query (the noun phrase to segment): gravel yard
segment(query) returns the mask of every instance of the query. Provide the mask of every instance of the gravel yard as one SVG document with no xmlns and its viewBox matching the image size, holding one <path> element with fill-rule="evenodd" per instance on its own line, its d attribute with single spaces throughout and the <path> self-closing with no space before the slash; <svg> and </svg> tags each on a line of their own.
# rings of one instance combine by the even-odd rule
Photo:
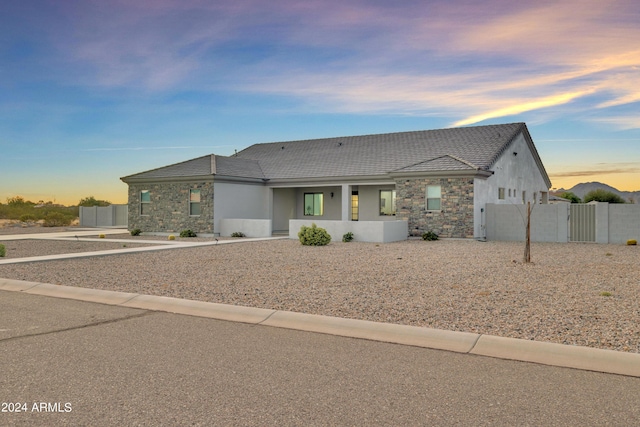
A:
<svg viewBox="0 0 640 427">
<path fill-rule="evenodd" d="M 90 252 L 100 250 L 110 250 L 121 249 L 145 246 L 152 246 L 148 244 L 111 242 L 106 240 L 98 242 L 75 241 L 43 240 L 32 239 L 3 241 L 0 234 L 0 244 L 4 245 L 6 249 L 6 255 L 3 259 L 21 258 L 26 257 L 52 255 L 70 253 Z"/>
<path fill-rule="evenodd" d="M 296 241 L 287 239 L 178 249 L 165 251 L 0 266 L 0 277 L 99 289 L 123 291 L 215 302 L 471 332 L 640 353 L 640 248 L 622 245 L 533 243 L 531 264 L 521 263 L 524 244 L 517 242 L 479 242 L 471 240 L 409 241 L 387 244 L 333 242 L 327 247 L 303 247 Z M 107 249 L 107 238 L 84 244 L 81 251 Z M 49 241 L 59 247 L 58 253 L 73 250 L 76 241 Z M 20 249 L 40 256 L 38 244 Z M 150 236 L 141 236 L 130 240 L 147 240 Z M 24 240 L 4 244 L 25 244 Z"/>
</svg>

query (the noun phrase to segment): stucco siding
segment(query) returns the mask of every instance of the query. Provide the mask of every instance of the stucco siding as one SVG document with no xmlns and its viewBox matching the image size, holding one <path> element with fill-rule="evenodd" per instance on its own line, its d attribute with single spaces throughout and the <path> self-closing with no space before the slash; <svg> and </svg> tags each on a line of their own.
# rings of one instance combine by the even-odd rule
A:
<svg viewBox="0 0 640 427">
<path fill-rule="evenodd" d="M 276 232 L 289 230 L 289 220 L 295 218 L 296 214 L 296 190 L 292 188 L 273 188 L 273 231 Z"/>
<path fill-rule="evenodd" d="M 342 188 L 339 186 L 323 186 L 321 187 L 304 187 L 296 189 L 296 218 L 299 219 L 311 218 L 321 220 L 340 220 L 342 213 L 341 196 L 342 198 Z M 323 207 L 323 215 L 309 216 L 304 215 L 304 193 L 322 193 L 324 202 Z M 333 197 L 331 197 L 331 193 L 333 193 Z"/>
<path fill-rule="evenodd" d="M 394 221 L 398 219 L 397 216 L 391 215 L 380 215 L 380 190 L 395 190 L 395 187 L 392 183 L 391 185 L 369 186 L 358 186 L 359 212 L 359 221 Z"/>
<path fill-rule="evenodd" d="M 519 134 L 512 143 L 501 155 L 492 167 L 493 175 L 488 178 L 475 178 L 474 183 L 475 190 L 474 203 L 474 237 L 486 237 L 486 228 L 484 210 L 487 203 L 502 204 L 523 204 L 523 191 L 525 195 L 525 201 L 533 201 L 534 193 L 538 202 L 543 192 L 549 191 L 545 180 L 523 135 Z M 499 198 L 499 188 L 504 188 L 504 199 Z"/>
<path fill-rule="evenodd" d="M 263 185 L 245 184 L 221 182 L 215 182 L 214 187 L 215 192 L 214 201 L 214 227 L 215 233 L 220 233 L 220 219 L 270 219 L 269 202 L 270 194 L 270 190 Z"/>
</svg>

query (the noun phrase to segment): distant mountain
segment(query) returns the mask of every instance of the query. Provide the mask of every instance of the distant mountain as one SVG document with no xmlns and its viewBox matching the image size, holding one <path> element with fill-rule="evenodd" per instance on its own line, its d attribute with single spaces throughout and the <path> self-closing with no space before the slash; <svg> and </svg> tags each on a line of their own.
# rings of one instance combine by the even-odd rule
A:
<svg viewBox="0 0 640 427">
<path fill-rule="evenodd" d="M 635 204 L 640 204 L 640 191 L 631 192 L 627 191 L 621 191 L 604 183 L 596 182 L 590 182 L 586 183 L 580 183 L 569 189 L 559 189 L 553 192 L 555 194 L 559 194 L 566 191 L 571 192 L 582 199 L 583 199 L 586 194 L 593 190 L 602 189 L 614 193 L 618 195 L 628 202 L 632 199 Z"/>
</svg>

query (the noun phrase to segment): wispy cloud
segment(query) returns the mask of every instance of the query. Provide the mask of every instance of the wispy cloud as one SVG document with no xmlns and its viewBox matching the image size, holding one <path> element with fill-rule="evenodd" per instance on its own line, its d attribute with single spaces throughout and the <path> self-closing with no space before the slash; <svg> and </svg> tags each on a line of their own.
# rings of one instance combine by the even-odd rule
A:
<svg viewBox="0 0 640 427">
<path fill-rule="evenodd" d="M 519 102 L 515 101 L 513 106 L 491 111 L 467 118 L 454 123 L 453 126 L 462 126 L 477 123 L 489 119 L 519 114 L 530 111 L 565 104 L 573 100 L 591 93 L 594 91 L 582 91 L 584 92 L 568 93 L 546 97 L 532 101 Z"/>
<path fill-rule="evenodd" d="M 608 118 L 600 122 L 621 128 L 639 128 L 638 123 L 612 110 L 616 107 L 640 101 L 640 87 L 637 83 L 640 55 L 636 40 L 640 39 L 640 13 L 634 1 L 547 1 L 524 3 L 502 1 L 484 2 L 407 1 L 400 4 L 326 0 L 319 2 L 282 1 L 275 4 L 253 0 L 217 1 L 183 0 L 137 2 L 79 2 L 61 7 L 61 24 L 45 28 L 50 39 L 69 66 L 74 68 L 74 83 L 135 91 L 168 92 L 184 90 L 234 91 L 291 97 L 315 111 L 433 115 L 450 118 L 457 126 L 545 109 L 561 115 L 570 103 L 573 111 L 602 110 Z"/>
<path fill-rule="evenodd" d="M 595 164 L 590 168 L 586 169 L 568 170 L 554 172 L 552 171 L 548 173 L 551 178 L 576 178 L 590 176 L 612 175 L 627 174 L 636 174 L 640 173 L 640 163 L 634 162 L 623 162 L 621 163 L 605 163 Z"/>
</svg>

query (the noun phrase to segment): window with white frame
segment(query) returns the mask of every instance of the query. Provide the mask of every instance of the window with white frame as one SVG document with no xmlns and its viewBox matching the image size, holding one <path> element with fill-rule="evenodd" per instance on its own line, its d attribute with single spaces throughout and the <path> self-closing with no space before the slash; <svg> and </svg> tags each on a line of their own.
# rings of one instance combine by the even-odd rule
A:
<svg viewBox="0 0 640 427">
<path fill-rule="evenodd" d="M 426 189 L 426 210 L 431 211 L 441 210 L 441 185 L 428 185 Z"/>
<path fill-rule="evenodd" d="M 396 214 L 396 190 L 380 190 L 379 195 L 379 211 L 381 216 L 391 216 Z"/>
<path fill-rule="evenodd" d="M 189 200 L 189 216 L 199 216 L 201 213 L 201 189 L 190 189 Z"/>
<path fill-rule="evenodd" d="M 142 190 L 140 193 L 140 215 L 149 215 L 150 209 L 151 198 L 150 197 L 150 191 L 146 190 Z"/>
<path fill-rule="evenodd" d="M 323 216 L 323 193 L 304 193 L 304 216 Z"/>
<path fill-rule="evenodd" d="M 504 200 L 505 198 L 505 188 L 501 188 L 503 187 L 499 188 L 498 189 L 498 199 L 500 200 Z"/>
</svg>

